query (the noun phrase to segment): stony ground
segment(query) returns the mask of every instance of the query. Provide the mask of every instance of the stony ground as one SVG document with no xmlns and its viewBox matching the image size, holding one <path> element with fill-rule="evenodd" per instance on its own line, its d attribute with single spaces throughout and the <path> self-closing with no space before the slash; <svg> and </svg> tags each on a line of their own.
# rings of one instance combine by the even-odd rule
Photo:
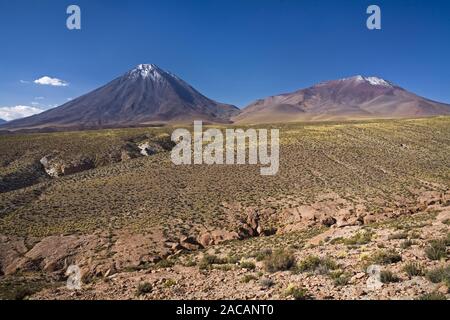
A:
<svg viewBox="0 0 450 320">
<path fill-rule="evenodd" d="M 262 178 L 258 166 L 207 166 L 173 167 L 159 129 L 108 130 L 103 132 L 63 133 L 0 137 L 1 162 L 0 201 L 0 299 L 362 299 L 449 299 L 450 271 L 449 253 L 450 235 L 450 118 L 315 124 L 311 125 L 293 124 L 281 128 L 280 173 L 276 177 Z M 79 265 L 82 283 L 80 290 L 67 290 L 65 273 L 70 265 Z M 144 144 L 149 147 L 144 156 L 139 147 Z M 369 266 L 376 274 L 367 274 Z M 84 154 L 84 146 L 90 151 Z"/>
<path fill-rule="evenodd" d="M 144 270 L 113 274 L 83 285 L 81 290 L 68 290 L 65 286 L 45 290 L 32 296 L 33 299 L 302 299 L 416 299 L 430 297 L 437 299 L 450 298 L 449 284 L 450 266 L 448 259 L 450 208 L 435 205 L 422 212 L 411 215 L 398 220 L 389 220 L 382 223 L 362 226 L 333 227 L 309 234 L 306 238 L 299 234 L 289 239 L 278 239 L 285 243 L 292 242 L 286 249 L 296 262 L 289 268 L 280 263 L 279 270 L 269 270 L 270 250 L 274 256 L 270 237 L 248 240 L 243 243 L 232 243 L 214 246 L 201 252 L 183 254 L 170 258 L 165 264 Z M 433 260 L 427 255 L 430 245 L 430 240 L 445 239 L 447 246 L 439 259 Z M 373 288 L 368 283 L 370 276 L 366 271 L 369 265 L 379 265 L 382 274 L 380 287 Z M 313 262 L 315 256 L 319 262 L 308 267 L 308 261 Z M 436 270 L 440 270 L 441 279 L 436 279 Z M 242 252 L 234 247 L 240 247 Z"/>
</svg>

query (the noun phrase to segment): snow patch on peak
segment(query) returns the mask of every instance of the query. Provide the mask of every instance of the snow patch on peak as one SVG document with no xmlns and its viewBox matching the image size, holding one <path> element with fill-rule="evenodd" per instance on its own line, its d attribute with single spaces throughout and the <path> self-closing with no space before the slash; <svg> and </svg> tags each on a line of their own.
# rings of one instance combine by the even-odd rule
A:
<svg viewBox="0 0 450 320">
<path fill-rule="evenodd" d="M 161 75 L 163 72 L 160 68 L 153 64 L 139 64 L 135 69 L 131 70 L 128 74 L 128 78 L 135 79 L 139 77 L 141 77 L 145 79 L 149 78 L 153 80 L 157 80 L 162 79 Z"/>
<path fill-rule="evenodd" d="M 390 87 L 392 85 L 389 82 L 383 79 L 376 77 L 366 77 L 365 80 L 371 84 L 373 85 L 386 86 Z"/>
<path fill-rule="evenodd" d="M 364 81 L 364 77 L 360 75 L 355 76 L 351 77 L 343 78 L 336 81 L 347 81 L 351 80 L 358 81 Z"/>
<path fill-rule="evenodd" d="M 346 81 L 351 80 L 359 82 L 366 82 L 370 84 L 375 86 L 379 86 L 392 87 L 392 84 L 389 82 L 383 79 L 376 77 L 365 77 L 360 75 L 356 75 L 358 76 L 355 76 L 348 78 L 341 79 L 340 81 Z"/>
</svg>

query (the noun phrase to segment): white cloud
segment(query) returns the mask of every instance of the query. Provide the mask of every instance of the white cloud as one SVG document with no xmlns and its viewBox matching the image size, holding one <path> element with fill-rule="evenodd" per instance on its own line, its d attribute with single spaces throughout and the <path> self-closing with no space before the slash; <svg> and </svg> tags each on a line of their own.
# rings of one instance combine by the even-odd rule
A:
<svg viewBox="0 0 450 320">
<path fill-rule="evenodd" d="M 24 80 L 20 80 L 20 83 L 25 84 L 31 83 L 28 81 Z"/>
<path fill-rule="evenodd" d="M 34 81 L 35 84 L 44 85 L 57 86 L 61 87 L 62 86 L 68 86 L 69 84 L 69 83 L 63 80 L 57 78 L 53 78 L 46 76 L 44 76 Z"/>
<path fill-rule="evenodd" d="M 34 107 L 26 106 L 22 106 L 18 105 L 20 106 L 8 107 L 0 107 L 0 118 L 9 121 L 26 117 L 34 115 L 43 112 L 44 110 Z"/>
<path fill-rule="evenodd" d="M 45 99 L 45 97 L 39 96 L 37 97 L 33 98 L 36 100 L 41 100 Z"/>
</svg>

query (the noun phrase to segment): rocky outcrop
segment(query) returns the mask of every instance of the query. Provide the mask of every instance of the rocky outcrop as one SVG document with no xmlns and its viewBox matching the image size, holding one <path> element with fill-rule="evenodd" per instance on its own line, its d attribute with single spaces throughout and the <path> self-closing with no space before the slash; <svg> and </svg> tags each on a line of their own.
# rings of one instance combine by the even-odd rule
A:
<svg viewBox="0 0 450 320">
<path fill-rule="evenodd" d="M 180 239 L 179 244 L 181 248 L 187 250 L 192 251 L 200 249 L 204 248 L 203 247 L 197 240 L 195 237 L 189 236 L 185 236 Z"/>
<path fill-rule="evenodd" d="M 126 161 L 140 157 L 148 157 L 162 152 L 171 150 L 174 144 L 168 135 L 161 135 L 156 137 L 148 134 L 146 134 L 125 142 L 123 146 L 112 150 L 109 154 L 97 154 L 90 156 L 81 156 L 75 159 L 65 159 L 64 155 L 59 151 L 55 151 L 43 157 L 39 161 L 48 176 L 56 178 L 77 173 L 113 163 Z"/>
<path fill-rule="evenodd" d="M 166 151 L 170 151 L 174 147 L 174 143 L 169 135 L 162 135 L 155 137 L 148 135 L 144 135 L 133 140 L 134 143 L 140 151 L 141 156 L 149 156 Z"/>
<path fill-rule="evenodd" d="M 14 237 L 0 236 L 0 275 L 12 275 L 20 271 L 33 271 L 50 273 L 62 277 L 70 265 L 77 265 L 82 272 L 84 282 L 95 277 L 110 275 L 118 271 L 140 268 L 157 262 L 166 257 L 171 253 L 169 249 L 162 247 L 163 239 L 160 233 L 134 234 L 130 232 L 122 231 L 113 238 L 106 234 L 49 236 L 28 247 L 22 238 Z"/>
<path fill-rule="evenodd" d="M 18 168 L 12 172 L 5 175 L 0 176 L 0 193 L 2 193 L 20 189 L 31 186 L 38 183 L 43 182 L 49 179 L 48 175 L 42 170 L 42 165 L 37 161 L 23 167 Z"/>
<path fill-rule="evenodd" d="M 51 177 L 55 178 L 67 175 L 69 175 L 88 170 L 95 168 L 95 164 L 93 160 L 89 158 L 83 158 L 75 160 L 67 161 L 63 160 L 56 155 L 51 154 L 43 157 L 40 161 L 46 173 Z"/>
<path fill-rule="evenodd" d="M 23 258 L 23 255 L 28 251 L 23 239 L 12 237 L 9 238 L 0 234 L 0 275 L 9 275 L 14 273 L 18 270 L 18 266 L 20 265 Z"/>
<path fill-rule="evenodd" d="M 198 238 L 198 243 L 205 247 L 213 245 L 215 245 L 228 241 L 235 240 L 239 239 L 239 234 L 236 232 L 231 232 L 224 230 L 215 230 L 213 231 L 208 232 L 201 234 Z"/>
</svg>

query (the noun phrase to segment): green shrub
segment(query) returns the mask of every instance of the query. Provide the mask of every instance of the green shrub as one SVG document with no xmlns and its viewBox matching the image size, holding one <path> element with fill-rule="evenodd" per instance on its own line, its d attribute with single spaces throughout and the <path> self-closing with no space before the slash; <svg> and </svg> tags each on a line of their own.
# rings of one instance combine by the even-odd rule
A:
<svg viewBox="0 0 450 320">
<path fill-rule="evenodd" d="M 435 292 L 431 293 L 425 294 L 421 296 L 416 300 L 434 300 L 432 301 L 439 300 L 447 300 L 445 296 L 441 293 L 437 292 Z"/>
<path fill-rule="evenodd" d="M 256 280 L 257 278 L 256 276 L 252 275 L 245 275 L 241 280 L 242 283 L 248 283 L 253 280 Z"/>
<path fill-rule="evenodd" d="M 410 247 L 416 243 L 412 240 L 408 239 L 403 241 L 400 243 L 400 248 L 402 249 L 406 249 Z"/>
<path fill-rule="evenodd" d="M 422 266 L 418 263 L 412 262 L 408 262 L 403 268 L 403 270 L 410 278 L 416 276 L 422 276 L 424 273 Z"/>
<path fill-rule="evenodd" d="M 172 261 L 165 259 L 160 261 L 155 265 L 159 268 L 169 268 L 174 266 L 174 263 Z"/>
<path fill-rule="evenodd" d="M 227 263 L 232 264 L 237 264 L 241 258 L 239 256 L 233 255 L 228 255 L 227 259 Z"/>
<path fill-rule="evenodd" d="M 372 239 L 373 233 L 373 232 L 366 231 L 364 232 L 359 232 L 357 233 L 353 236 L 349 238 L 343 239 L 342 242 L 346 245 L 361 245 L 370 243 Z"/>
<path fill-rule="evenodd" d="M 256 267 L 254 263 L 250 261 L 244 261 L 240 263 L 240 267 L 244 269 L 254 270 Z"/>
<path fill-rule="evenodd" d="M 338 266 L 334 261 L 329 258 L 321 258 L 313 255 L 309 255 L 311 256 L 308 256 L 297 265 L 297 268 L 299 272 L 316 272 L 320 274 L 325 274 L 329 273 L 330 270 L 335 270 L 339 267 Z"/>
<path fill-rule="evenodd" d="M 196 264 L 195 260 L 191 259 L 188 259 L 184 264 L 184 266 L 189 267 L 191 267 L 196 266 L 197 262 Z"/>
<path fill-rule="evenodd" d="M 384 270 L 380 272 L 380 281 L 383 283 L 390 283 L 399 282 L 400 279 L 390 271 L 388 270 Z"/>
<path fill-rule="evenodd" d="M 152 290 L 152 285 L 150 283 L 146 282 L 139 284 L 137 290 L 137 295 L 140 296 L 151 292 Z"/>
<path fill-rule="evenodd" d="M 227 260 L 216 256 L 215 255 L 205 254 L 202 258 L 199 263 L 199 268 L 202 269 L 207 269 L 211 267 L 212 265 L 217 264 L 226 264 L 227 262 Z"/>
<path fill-rule="evenodd" d="M 429 242 L 429 246 L 425 249 L 425 253 L 427 257 L 431 260 L 439 260 L 447 257 L 447 254 L 446 241 L 442 239 L 438 240 L 433 240 Z"/>
<path fill-rule="evenodd" d="M 295 286 L 291 284 L 292 285 L 289 285 L 285 292 L 285 293 L 287 296 L 291 296 L 296 300 L 306 300 L 310 299 L 310 297 L 307 290 L 304 288 L 300 288 Z"/>
<path fill-rule="evenodd" d="M 388 236 L 388 240 L 394 240 L 403 239 L 407 239 L 408 237 L 408 233 L 406 232 L 398 232 L 400 233 L 395 233 Z"/>
<path fill-rule="evenodd" d="M 402 256 L 393 250 L 389 250 L 385 251 L 383 250 L 377 252 L 370 258 L 370 262 L 376 264 L 383 264 L 381 265 L 393 264 L 402 261 Z"/>
<path fill-rule="evenodd" d="M 439 283 L 443 282 L 447 284 L 446 285 L 450 287 L 450 264 L 449 266 L 436 268 L 428 271 L 426 274 L 426 278 L 433 283 Z"/>
<path fill-rule="evenodd" d="M 341 237 L 337 237 L 335 238 L 334 238 L 330 241 L 328 242 L 331 244 L 339 244 L 344 242 L 344 239 Z"/>
<path fill-rule="evenodd" d="M 335 286 L 342 286 L 347 285 L 350 279 L 350 275 L 349 274 L 344 272 L 341 270 L 337 270 L 329 273 L 329 277 L 332 279 Z"/>
<path fill-rule="evenodd" d="M 292 252 L 283 250 L 278 250 L 267 256 L 264 263 L 266 271 L 271 272 L 284 271 L 292 269 L 295 265 L 295 258 Z"/>
<path fill-rule="evenodd" d="M 235 265 L 229 264 L 224 264 L 222 265 L 217 265 L 213 268 L 215 269 L 227 272 L 228 271 L 229 271 L 233 270 L 234 266 Z"/>
<path fill-rule="evenodd" d="M 260 283 L 261 287 L 267 289 L 273 286 L 275 283 L 272 279 L 268 278 L 264 278 L 260 280 Z"/>
<path fill-rule="evenodd" d="M 272 254 L 272 250 L 270 249 L 264 249 L 255 253 L 253 256 L 257 261 L 262 261 L 268 256 Z"/>
<path fill-rule="evenodd" d="M 164 287 L 169 288 L 177 284 L 177 281 L 174 279 L 168 278 L 170 279 L 167 279 L 164 283 Z"/>
</svg>

